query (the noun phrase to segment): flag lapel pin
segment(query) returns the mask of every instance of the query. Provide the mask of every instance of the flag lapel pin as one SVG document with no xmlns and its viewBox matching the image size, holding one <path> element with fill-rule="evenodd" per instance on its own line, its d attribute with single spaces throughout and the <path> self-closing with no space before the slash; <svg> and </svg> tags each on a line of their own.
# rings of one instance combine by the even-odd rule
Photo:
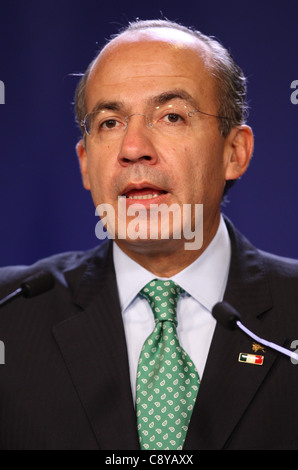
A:
<svg viewBox="0 0 298 470">
<path fill-rule="evenodd" d="M 255 355 L 246 353 L 240 353 L 238 359 L 239 362 L 244 363 L 258 365 L 263 365 L 264 360 L 264 356 L 259 355 Z"/>
</svg>

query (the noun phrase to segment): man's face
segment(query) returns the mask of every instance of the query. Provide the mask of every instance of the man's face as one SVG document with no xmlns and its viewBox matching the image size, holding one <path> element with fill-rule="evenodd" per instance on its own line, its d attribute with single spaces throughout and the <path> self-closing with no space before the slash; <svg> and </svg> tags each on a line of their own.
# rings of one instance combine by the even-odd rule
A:
<svg viewBox="0 0 298 470">
<path fill-rule="evenodd" d="M 127 34 L 115 40 L 102 52 L 92 70 L 87 83 L 86 94 L 86 106 L 89 113 L 100 103 L 107 103 L 103 106 L 120 108 L 123 115 L 129 116 L 133 114 L 126 129 L 115 138 L 99 140 L 87 136 L 85 150 L 81 143 L 78 150 L 85 188 L 91 190 L 95 206 L 108 203 L 114 207 L 116 216 L 119 196 L 124 196 L 127 207 L 134 203 L 142 203 L 148 210 L 151 204 L 177 204 L 182 208 L 183 204 L 204 204 L 204 233 L 211 232 L 219 220 L 220 204 L 226 177 L 227 160 L 225 149 L 225 139 L 219 134 L 217 118 L 201 116 L 189 133 L 184 133 L 180 131 L 169 135 L 153 131 L 147 124 L 144 114 L 149 115 L 153 103 L 158 103 L 166 96 L 166 104 L 186 103 L 191 108 L 196 108 L 211 114 L 218 114 L 215 83 L 209 70 L 210 58 L 206 46 L 186 34 L 168 30 L 161 32 Z M 147 246 L 145 241 L 127 240 L 120 243 L 128 243 L 132 247 Z"/>
</svg>

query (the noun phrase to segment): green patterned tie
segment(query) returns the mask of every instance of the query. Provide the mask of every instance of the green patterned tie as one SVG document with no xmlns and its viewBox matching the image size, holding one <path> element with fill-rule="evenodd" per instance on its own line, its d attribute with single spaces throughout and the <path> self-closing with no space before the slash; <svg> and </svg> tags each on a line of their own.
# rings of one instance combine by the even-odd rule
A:
<svg viewBox="0 0 298 470">
<path fill-rule="evenodd" d="M 141 352 L 138 366 L 136 400 L 138 430 L 141 449 L 158 450 L 182 450 L 200 383 L 197 371 L 189 356 L 180 346 L 176 329 L 177 325 L 176 310 L 179 297 L 184 290 L 173 281 L 162 281 L 157 279 L 147 284 L 140 292 L 148 301 L 154 313 L 156 325 L 154 331 L 147 339 L 144 344 Z"/>
</svg>

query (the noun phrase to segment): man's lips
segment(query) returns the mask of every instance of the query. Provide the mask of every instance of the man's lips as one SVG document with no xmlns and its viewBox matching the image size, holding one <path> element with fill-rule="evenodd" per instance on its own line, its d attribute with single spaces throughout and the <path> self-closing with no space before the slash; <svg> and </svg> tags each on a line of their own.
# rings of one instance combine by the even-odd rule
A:
<svg viewBox="0 0 298 470">
<path fill-rule="evenodd" d="M 139 185 L 130 185 L 125 188 L 122 194 L 124 196 L 129 199 L 136 200 L 147 200 L 156 198 L 162 195 L 167 193 L 167 191 L 159 187 L 148 184 L 143 184 Z"/>
</svg>

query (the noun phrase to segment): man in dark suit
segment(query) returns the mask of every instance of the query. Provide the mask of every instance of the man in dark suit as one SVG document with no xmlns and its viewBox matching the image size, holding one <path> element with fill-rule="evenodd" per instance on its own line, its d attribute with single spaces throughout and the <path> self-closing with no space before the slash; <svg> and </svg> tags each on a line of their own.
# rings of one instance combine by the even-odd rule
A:
<svg viewBox="0 0 298 470">
<path fill-rule="evenodd" d="M 67 253 L 40 261 L 31 267 L 6 268 L 0 270 L 2 298 L 17 287 L 30 274 L 44 270 L 51 271 L 56 279 L 54 288 L 35 298 L 14 300 L 1 309 L 1 338 L 5 346 L 5 365 L 0 366 L 0 445 L 2 449 L 83 449 L 126 450 L 175 448 L 184 450 L 211 449 L 297 449 L 296 399 L 298 388 L 298 368 L 290 358 L 254 342 L 240 330 L 230 331 L 217 324 L 211 313 L 213 306 L 223 298 L 241 312 L 243 323 L 258 335 L 290 348 L 298 332 L 297 298 L 298 263 L 261 252 L 252 246 L 221 213 L 221 200 L 228 183 L 239 178 L 248 168 L 253 148 L 253 133 L 245 123 L 245 78 L 225 49 L 212 39 L 170 22 L 136 22 L 109 43 L 88 67 L 76 93 L 77 113 L 84 135 L 77 147 L 84 186 L 91 191 L 95 206 L 110 212 L 114 217 L 102 215 L 113 241 L 106 241 L 99 247 L 84 253 Z M 142 411 L 149 406 L 141 401 L 138 360 L 143 344 L 155 325 L 151 306 L 139 291 L 159 278 L 166 285 L 171 278 L 182 289 L 176 310 L 179 343 L 186 352 L 189 367 L 195 366 L 199 387 L 192 413 L 173 418 L 174 408 L 165 412 L 162 422 L 152 406 L 152 435 L 143 432 Z M 147 215 L 163 205 L 174 206 L 183 216 L 185 205 L 204 205 L 203 227 L 197 220 L 195 210 L 183 219 L 168 218 L 168 237 L 162 237 L 163 218 L 151 220 Z M 202 227 L 202 243 L 186 249 L 185 222 L 193 235 Z M 163 445 L 171 432 L 178 437 L 184 430 L 183 442 Z M 178 392 L 167 386 L 167 403 L 171 406 Z M 191 392 L 180 384 L 181 404 Z M 133 210 L 136 202 L 141 213 L 136 228 Z M 119 199 L 125 208 L 125 219 L 120 211 Z M 167 422 L 171 419 L 175 420 L 175 432 Z M 162 384 L 163 364 L 158 371 Z M 149 388 L 142 391 L 143 396 L 149 395 Z M 150 376 L 150 367 L 142 382 Z"/>
</svg>

